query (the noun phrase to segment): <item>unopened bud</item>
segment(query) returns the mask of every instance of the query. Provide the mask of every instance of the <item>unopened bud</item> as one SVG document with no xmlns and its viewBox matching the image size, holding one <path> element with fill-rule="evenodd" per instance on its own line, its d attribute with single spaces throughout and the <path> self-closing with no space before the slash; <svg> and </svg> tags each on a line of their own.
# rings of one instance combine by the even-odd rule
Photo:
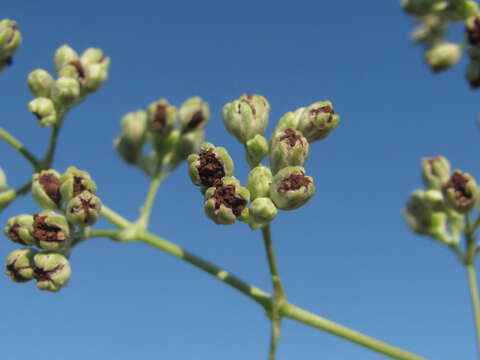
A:
<svg viewBox="0 0 480 360">
<path fill-rule="evenodd" d="M 340 116 L 335 113 L 332 103 L 329 101 L 321 101 L 312 104 L 304 109 L 303 113 L 300 117 L 298 126 L 296 130 L 300 131 L 306 139 L 310 142 L 318 141 L 328 136 L 337 126 L 340 120 Z"/>
<path fill-rule="evenodd" d="M 289 112 L 282 116 L 278 122 L 275 131 L 280 131 L 289 128 L 296 130 L 298 128 L 300 121 L 300 119 L 303 114 L 306 108 L 302 107 L 295 110 L 296 111 Z"/>
<path fill-rule="evenodd" d="M 54 84 L 51 90 L 51 97 L 54 102 L 61 105 L 66 106 L 70 106 L 79 98 L 80 94 L 80 85 L 77 79 L 66 77 L 60 77 Z"/>
<path fill-rule="evenodd" d="M 251 170 L 248 176 L 248 187 L 252 200 L 260 197 L 268 197 L 272 180 L 273 179 L 271 171 L 268 167 L 262 166 L 261 165 L 256 167 Z"/>
<path fill-rule="evenodd" d="M 137 111 L 128 113 L 121 119 L 122 133 L 125 138 L 133 145 L 137 147 L 142 147 L 144 143 L 146 135 L 147 125 L 147 115 L 145 111 L 139 110 Z"/>
<path fill-rule="evenodd" d="M 255 135 L 254 137 L 247 141 L 245 145 L 246 147 L 246 157 L 247 161 L 252 168 L 260 164 L 263 159 L 268 153 L 268 143 L 264 136 L 260 135 Z"/>
<path fill-rule="evenodd" d="M 433 72 L 440 72 L 448 69 L 455 65 L 459 60 L 461 56 L 461 46 L 457 44 L 453 43 L 448 43 L 444 42 L 433 46 L 425 54 L 425 60 L 426 64 L 430 67 Z"/>
<path fill-rule="evenodd" d="M 122 159 L 127 163 L 131 165 L 136 165 L 140 162 L 141 149 L 133 144 L 128 140 L 124 134 L 123 134 L 114 139 L 114 147 Z"/>
<path fill-rule="evenodd" d="M 90 192 L 89 191 L 85 191 L 80 194 L 72 199 L 68 202 L 66 210 L 66 214 L 68 221 L 79 227 L 93 226 L 100 216 L 101 206 L 101 200 Z"/>
<path fill-rule="evenodd" d="M 305 168 L 296 166 L 298 167 L 287 167 L 282 169 L 274 176 L 270 190 L 270 197 L 278 209 L 291 210 L 298 208 L 303 205 L 313 196 L 315 189 L 313 182 L 313 178 L 305 175 Z"/>
<path fill-rule="evenodd" d="M 19 249 L 10 253 L 7 258 L 6 265 L 5 273 L 10 277 L 12 281 L 21 283 L 26 282 L 33 279 L 33 275 L 34 271 L 33 266 L 33 258 L 38 252 L 32 249 Z"/>
<path fill-rule="evenodd" d="M 62 254 L 50 252 L 34 254 L 33 261 L 33 276 L 36 280 L 38 289 L 47 291 L 56 292 L 65 286 L 66 286 L 71 275 L 71 268 L 68 259 Z"/>
<path fill-rule="evenodd" d="M 150 128 L 153 137 L 164 137 L 170 134 L 175 124 L 177 111 L 175 106 L 169 104 L 169 103 L 165 98 L 150 104 L 147 111 Z"/>
<path fill-rule="evenodd" d="M 87 48 L 81 55 L 79 60 L 82 64 L 84 66 L 101 62 L 104 58 L 102 49 L 96 48 Z"/>
<path fill-rule="evenodd" d="M 475 47 L 480 45 L 480 17 L 478 16 L 474 16 L 476 17 L 473 17 L 467 21 L 465 29 L 465 33 L 467 40 L 469 44 Z"/>
<path fill-rule="evenodd" d="M 200 97 L 192 97 L 183 103 L 180 108 L 179 111 L 180 129 L 181 133 L 186 133 L 197 130 L 203 129 L 208 122 L 210 118 L 210 112 L 209 108 L 208 103 L 204 102 Z"/>
<path fill-rule="evenodd" d="M 54 125 L 57 123 L 57 114 L 54 103 L 51 99 L 44 97 L 39 97 L 32 100 L 28 105 L 29 110 L 36 116 L 39 121 L 39 124 L 44 127 Z"/>
<path fill-rule="evenodd" d="M 182 134 L 179 139 L 176 145 L 175 144 L 174 156 L 172 160 L 172 165 L 176 165 L 185 160 L 191 154 L 199 150 L 202 143 L 204 139 L 205 132 L 202 128 L 198 130 Z"/>
<path fill-rule="evenodd" d="M 108 70 L 110 63 L 110 58 L 103 58 L 101 62 L 87 65 L 85 68 L 85 78 L 82 84 L 84 90 L 90 93 L 97 91 L 105 82 L 108 76 Z"/>
<path fill-rule="evenodd" d="M 452 21 L 464 21 L 478 14 L 478 9 L 479 11 L 478 4 L 473 0 L 457 0 L 453 1 L 448 1 L 448 5 L 442 12 L 442 16 L 444 16 L 447 20 Z"/>
<path fill-rule="evenodd" d="M 445 7 L 445 1 L 437 0 L 401 0 L 401 4 L 406 12 L 414 16 L 424 16 L 435 12 L 441 10 Z"/>
<path fill-rule="evenodd" d="M 35 240 L 33 237 L 33 224 L 34 220 L 32 215 L 27 214 L 23 214 L 10 218 L 7 223 L 3 230 L 5 235 L 12 241 L 19 244 L 27 246 L 31 246 L 35 244 Z"/>
<path fill-rule="evenodd" d="M 253 94 L 255 95 L 243 95 L 238 99 L 227 104 L 223 107 L 222 114 L 223 121 L 228 131 L 242 143 L 245 143 L 256 135 L 262 135 L 264 132 L 268 124 L 270 106 L 265 97 Z"/>
<path fill-rule="evenodd" d="M 33 230 L 32 234 L 37 247 L 46 250 L 59 250 L 65 247 L 68 242 L 70 235 L 70 227 L 65 217 L 50 210 L 45 210 L 33 216 Z"/>
<path fill-rule="evenodd" d="M 46 170 L 34 174 L 32 180 L 32 196 L 37 203 L 42 207 L 50 209 L 58 209 L 60 206 L 62 198 L 60 192 L 60 174 L 56 171 L 52 169 Z"/>
<path fill-rule="evenodd" d="M 284 130 L 275 132 L 272 137 L 270 143 L 270 166 L 274 175 L 283 168 L 290 166 L 303 166 L 307 158 L 309 151 L 309 144 L 306 138 L 302 134 L 301 132 L 288 128 Z"/>
<path fill-rule="evenodd" d="M 91 178 L 89 173 L 85 171 L 80 170 L 74 167 L 69 167 L 65 173 L 60 177 L 60 181 L 61 185 L 60 190 L 62 197 L 65 202 L 69 201 L 83 192 L 88 191 L 94 194 L 96 193 L 96 184 Z"/>
<path fill-rule="evenodd" d="M 432 189 L 441 190 L 450 177 L 451 171 L 449 162 L 446 158 L 442 156 L 426 158 L 422 158 L 422 175 L 424 183 L 427 188 Z"/>
<path fill-rule="evenodd" d="M 277 215 L 278 211 L 276 207 L 270 198 L 266 197 L 259 197 L 254 200 L 251 204 L 249 213 L 254 222 L 258 224 L 266 224 L 271 222 Z"/>
<path fill-rule="evenodd" d="M 50 74 L 46 71 L 42 69 L 38 69 L 31 72 L 28 76 L 27 82 L 30 92 L 36 97 L 49 97 L 50 93 L 54 80 Z"/>
<path fill-rule="evenodd" d="M 453 209 L 460 213 L 466 214 L 475 207 L 479 196 L 479 190 L 476 181 L 470 174 L 461 172 L 460 170 L 455 170 L 450 178 L 443 188 L 443 191 L 446 203 Z"/>
<path fill-rule="evenodd" d="M 232 159 L 225 148 L 221 147 L 216 147 L 210 143 L 207 142 L 203 143 L 199 154 L 192 154 L 188 157 L 189 171 L 190 178 L 195 185 L 207 188 L 213 186 L 224 177 L 232 175 L 234 170 L 234 164 Z"/>
<path fill-rule="evenodd" d="M 70 63 L 78 60 L 78 56 L 75 50 L 73 50 L 70 46 L 66 45 L 63 45 L 57 49 L 54 56 L 54 66 L 57 73 L 66 65 Z"/>
<path fill-rule="evenodd" d="M 9 19 L 5 19 L 0 21 L 0 60 L 5 61 L 5 65 L 11 63 L 11 56 L 19 46 L 22 40 L 21 34 L 15 21 Z"/>
</svg>

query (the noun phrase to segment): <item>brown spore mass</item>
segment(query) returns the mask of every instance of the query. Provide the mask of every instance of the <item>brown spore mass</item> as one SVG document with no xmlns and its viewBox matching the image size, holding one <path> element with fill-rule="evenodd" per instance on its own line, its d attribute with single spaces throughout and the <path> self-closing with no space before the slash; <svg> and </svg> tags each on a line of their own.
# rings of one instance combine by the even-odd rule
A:
<svg viewBox="0 0 480 360">
<path fill-rule="evenodd" d="M 48 196 L 52 201 L 58 205 L 59 204 L 61 200 L 60 187 L 60 182 L 58 178 L 53 174 L 51 174 L 47 173 L 40 176 L 39 181 L 40 184 Z"/>
<path fill-rule="evenodd" d="M 72 207 L 70 212 L 73 213 L 77 213 L 83 210 L 86 214 L 84 222 L 88 223 L 90 219 L 90 210 L 95 209 L 95 205 L 96 204 L 92 203 L 92 198 L 85 199 L 82 197 L 80 197 L 81 205 L 76 207 Z"/>
<path fill-rule="evenodd" d="M 294 191 L 299 189 L 303 187 L 307 190 L 308 186 L 311 182 L 309 178 L 308 178 L 302 173 L 294 173 L 289 176 L 281 181 L 278 191 L 283 193 L 289 191 Z"/>
<path fill-rule="evenodd" d="M 296 145 L 297 141 L 301 143 L 302 145 L 301 136 L 296 133 L 293 129 L 289 128 L 288 128 L 284 130 L 284 135 L 282 135 L 279 139 L 280 141 L 284 141 L 292 147 L 294 147 Z"/>
<path fill-rule="evenodd" d="M 51 242 L 55 242 L 59 243 L 65 241 L 66 239 L 65 233 L 56 225 L 50 225 L 45 222 L 46 216 L 34 215 L 34 219 L 33 228 L 34 229 L 33 234 L 36 240 L 40 241 Z"/>
<path fill-rule="evenodd" d="M 458 173 L 454 173 L 446 184 L 447 188 L 451 188 L 454 190 L 455 196 L 458 199 L 463 202 L 467 202 L 472 200 L 472 195 L 468 189 L 467 189 L 466 185 L 468 181 L 466 177 Z"/>
<path fill-rule="evenodd" d="M 18 233 L 18 228 L 19 230 L 20 226 L 21 225 L 15 224 L 13 226 L 12 225 L 8 231 L 8 236 L 13 242 L 22 244 L 26 245 L 22 240 Z"/>
<path fill-rule="evenodd" d="M 167 106 L 162 104 L 158 104 L 155 110 L 152 125 L 152 130 L 159 133 L 163 132 L 166 126 L 167 120 Z"/>
<path fill-rule="evenodd" d="M 187 125 L 183 131 L 183 133 L 186 133 L 196 129 L 198 125 L 202 123 L 204 121 L 204 117 L 202 113 L 202 111 L 198 110 L 200 111 L 195 112 L 192 117 L 190 121 Z"/>
<path fill-rule="evenodd" d="M 73 197 L 75 197 L 80 194 L 84 191 L 88 189 L 86 187 L 83 183 L 83 179 L 82 177 L 74 176 L 73 189 Z"/>
<path fill-rule="evenodd" d="M 225 171 L 223 166 L 217 158 L 215 153 L 211 150 L 203 150 L 199 155 L 199 160 L 200 164 L 197 168 L 202 185 L 209 187 L 216 185 L 225 175 Z"/>
<path fill-rule="evenodd" d="M 34 273 L 33 275 L 35 279 L 42 281 L 51 280 L 52 276 L 56 273 L 61 271 L 65 266 L 64 264 L 57 266 L 55 269 L 47 271 L 44 270 L 35 266 L 34 265 L 33 271 L 34 269 Z"/>
<path fill-rule="evenodd" d="M 246 203 L 244 199 L 237 197 L 235 191 L 235 185 L 218 185 L 212 197 L 215 201 L 215 209 L 219 209 L 221 205 L 223 205 L 230 208 L 235 216 L 239 216 L 245 207 Z"/>
</svg>

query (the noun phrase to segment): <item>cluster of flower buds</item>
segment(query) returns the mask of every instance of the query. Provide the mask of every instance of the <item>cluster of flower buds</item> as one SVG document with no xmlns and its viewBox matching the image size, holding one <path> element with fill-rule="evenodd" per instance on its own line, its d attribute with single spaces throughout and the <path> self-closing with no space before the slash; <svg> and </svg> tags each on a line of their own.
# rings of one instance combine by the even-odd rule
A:
<svg viewBox="0 0 480 360">
<path fill-rule="evenodd" d="M 0 20 L 0 71 L 7 66 L 12 65 L 12 56 L 22 42 L 22 37 L 17 25 L 15 21 L 8 19 Z"/>
<path fill-rule="evenodd" d="M 416 190 L 412 193 L 404 211 L 404 216 L 409 226 L 414 232 L 431 237 L 447 245 L 457 245 L 460 240 L 459 236 L 465 228 L 464 215 L 469 213 L 477 207 L 480 196 L 478 186 L 475 180 L 471 175 L 458 170 L 451 172 L 450 163 L 444 156 L 435 157 L 422 159 L 422 175 L 426 190 Z"/>
<path fill-rule="evenodd" d="M 198 150 L 204 138 L 204 129 L 210 118 L 209 105 L 199 97 L 192 97 L 184 102 L 178 110 L 164 98 L 150 104 L 146 110 L 140 110 L 126 114 L 121 120 L 122 132 L 114 141 L 115 148 L 124 161 L 131 165 L 142 167 L 151 176 L 160 163 L 176 167 L 193 152 Z M 153 151 L 150 155 L 144 155 L 143 150 L 146 141 L 151 143 Z"/>
<path fill-rule="evenodd" d="M 225 105 L 222 112 L 223 121 L 228 131 L 245 146 L 247 161 L 252 169 L 249 174 L 247 187 L 242 187 L 237 179 L 233 177 L 234 166 L 233 161 L 225 148 L 217 147 L 210 143 L 204 143 L 198 154 L 193 154 L 188 157 L 190 179 L 195 185 L 200 186 L 205 198 L 205 212 L 216 224 L 233 224 L 237 219 L 246 222 L 253 229 L 257 229 L 269 223 L 277 216 L 278 210 L 291 210 L 299 208 L 313 196 L 315 189 L 312 178 L 307 175 L 304 167 L 309 151 L 310 143 L 323 139 L 338 125 L 340 118 L 334 111 L 332 103 L 328 101 L 321 101 L 285 114 L 279 121 L 269 143 L 263 135 L 268 123 L 270 105 L 262 95 L 243 95 L 239 98 Z M 262 161 L 268 155 L 271 167 L 262 166 Z"/>
<path fill-rule="evenodd" d="M 41 69 L 37 69 L 30 73 L 27 80 L 30 91 L 35 98 L 28 105 L 29 110 L 37 117 L 41 126 L 47 126 L 56 125 L 61 122 L 66 111 L 73 106 L 81 101 L 88 95 L 96 91 L 103 85 L 107 78 L 110 59 L 104 56 L 102 49 L 92 48 L 87 48 L 80 57 L 72 48 L 67 45 L 62 45 L 56 52 L 54 56 L 54 66 L 58 76 L 56 80 L 45 70 Z"/>
<path fill-rule="evenodd" d="M 4 228 L 4 233 L 12 242 L 29 247 L 37 247 L 45 252 L 41 252 L 31 249 L 22 249 L 13 251 L 8 257 L 6 272 L 13 281 L 25 282 L 34 278 L 37 282 L 37 287 L 42 290 L 57 291 L 66 285 L 71 273 L 69 262 L 67 258 L 72 246 L 76 231 L 81 232 L 85 228 L 94 224 L 100 216 L 101 206 L 101 201 L 96 195 L 96 185 L 87 172 L 70 167 L 63 175 L 52 169 L 42 171 L 33 175 L 32 184 L 32 197 L 44 210 L 34 215 L 23 214 L 10 218 Z"/>
</svg>

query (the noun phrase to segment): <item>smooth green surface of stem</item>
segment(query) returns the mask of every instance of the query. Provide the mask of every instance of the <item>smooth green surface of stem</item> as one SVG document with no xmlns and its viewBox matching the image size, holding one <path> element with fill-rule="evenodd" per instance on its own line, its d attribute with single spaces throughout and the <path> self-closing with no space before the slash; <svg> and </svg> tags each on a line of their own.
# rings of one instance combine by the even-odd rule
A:
<svg viewBox="0 0 480 360">
<path fill-rule="evenodd" d="M 160 185 L 165 178 L 169 175 L 167 172 L 159 171 L 151 180 L 149 190 L 144 204 L 141 210 L 140 216 L 137 223 L 139 224 L 142 229 L 147 229 L 149 221 L 150 216 L 154 202 L 156 196 Z"/>
<path fill-rule="evenodd" d="M 480 354 L 480 303 L 479 299 L 477 281 L 475 269 L 473 264 L 467 264 L 467 270 L 470 290 L 472 301 L 474 319 L 476 331 L 477 349 Z"/>
<path fill-rule="evenodd" d="M 56 150 L 57 142 L 61 127 L 61 125 L 56 125 L 52 127 L 52 131 L 49 144 L 46 153 L 42 162 L 43 167 L 46 169 L 50 168 L 53 162 L 55 150 Z M 60 123 L 61 124 L 63 120 L 61 120 Z"/>
<path fill-rule="evenodd" d="M 2 128 L 0 128 L 0 139 L 2 140 L 9 145 L 25 158 L 34 168 L 37 168 L 40 162 L 39 161 L 31 152 L 27 150 L 21 142 L 5 130 Z"/>
<path fill-rule="evenodd" d="M 10 189 L 0 193 L 0 210 L 1 210 L 7 206 L 20 195 L 22 195 L 27 194 L 31 187 L 31 182 L 29 182 L 16 189 Z"/>
<path fill-rule="evenodd" d="M 129 227 L 133 225 L 132 223 L 121 216 L 106 206 L 106 205 L 102 204 L 101 213 L 101 215 L 105 217 L 110 223 L 118 227 L 119 228 L 124 229 Z"/>
<path fill-rule="evenodd" d="M 269 224 L 262 227 L 262 234 L 268 262 L 271 276 L 272 284 L 274 288 L 275 292 L 279 294 L 279 297 L 285 297 L 285 293 L 282 285 L 277 263 L 272 242 L 271 232 Z"/>
</svg>

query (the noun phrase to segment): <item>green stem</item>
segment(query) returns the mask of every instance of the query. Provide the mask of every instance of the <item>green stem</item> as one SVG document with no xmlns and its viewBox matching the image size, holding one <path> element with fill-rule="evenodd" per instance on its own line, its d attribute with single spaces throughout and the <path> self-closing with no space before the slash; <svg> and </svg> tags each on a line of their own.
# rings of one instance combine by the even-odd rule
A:
<svg viewBox="0 0 480 360">
<path fill-rule="evenodd" d="M 132 223 L 121 216 L 114 211 L 107 207 L 106 205 L 102 204 L 101 215 L 105 217 L 110 223 L 121 229 L 124 229 L 129 227 L 133 225 Z"/>
<path fill-rule="evenodd" d="M 480 354 L 480 303 L 478 293 L 478 289 L 475 269 L 473 264 L 467 264 L 467 270 L 469 282 L 472 301 L 474 317 L 476 331 L 477 349 Z"/>
<path fill-rule="evenodd" d="M 59 125 L 52 126 L 52 131 L 49 144 L 46 153 L 42 162 L 43 168 L 46 169 L 50 168 L 52 163 L 53 163 L 55 151 L 56 149 L 58 137 L 60 132 L 62 120 L 61 122 L 60 120 Z"/>
<path fill-rule="evenodd" d="M 155 176 L 151 180 L 149 190 L 144 204 L 141 210 L 140 216 L 137 222 L 141 229 L 147 229 L 152 208 L 160 185 L 163 181 L 169 174 L 168 172 L 158 171 Z"/>
<path fill-rule="evenodd" d="M 33 167 L 36 168 L 38 167 L 40 163 L 38 159 L 28 150 L 27 150 L 21 142 L 8 132 L 2 128 L 0 128 L 0 139 L 2 140 L 9 145 L 25 158 L 28 162 L 30 162 Z"/>
<path fill-rule="evenodd" d="M 0 193 L 0 210 L 2 210 L 6 207 L 14 200 L 19 196 L 28 193 L 31 187 L 31 182 L 29 182 L 16 189 L 10 189 Z"/>
</svg>

